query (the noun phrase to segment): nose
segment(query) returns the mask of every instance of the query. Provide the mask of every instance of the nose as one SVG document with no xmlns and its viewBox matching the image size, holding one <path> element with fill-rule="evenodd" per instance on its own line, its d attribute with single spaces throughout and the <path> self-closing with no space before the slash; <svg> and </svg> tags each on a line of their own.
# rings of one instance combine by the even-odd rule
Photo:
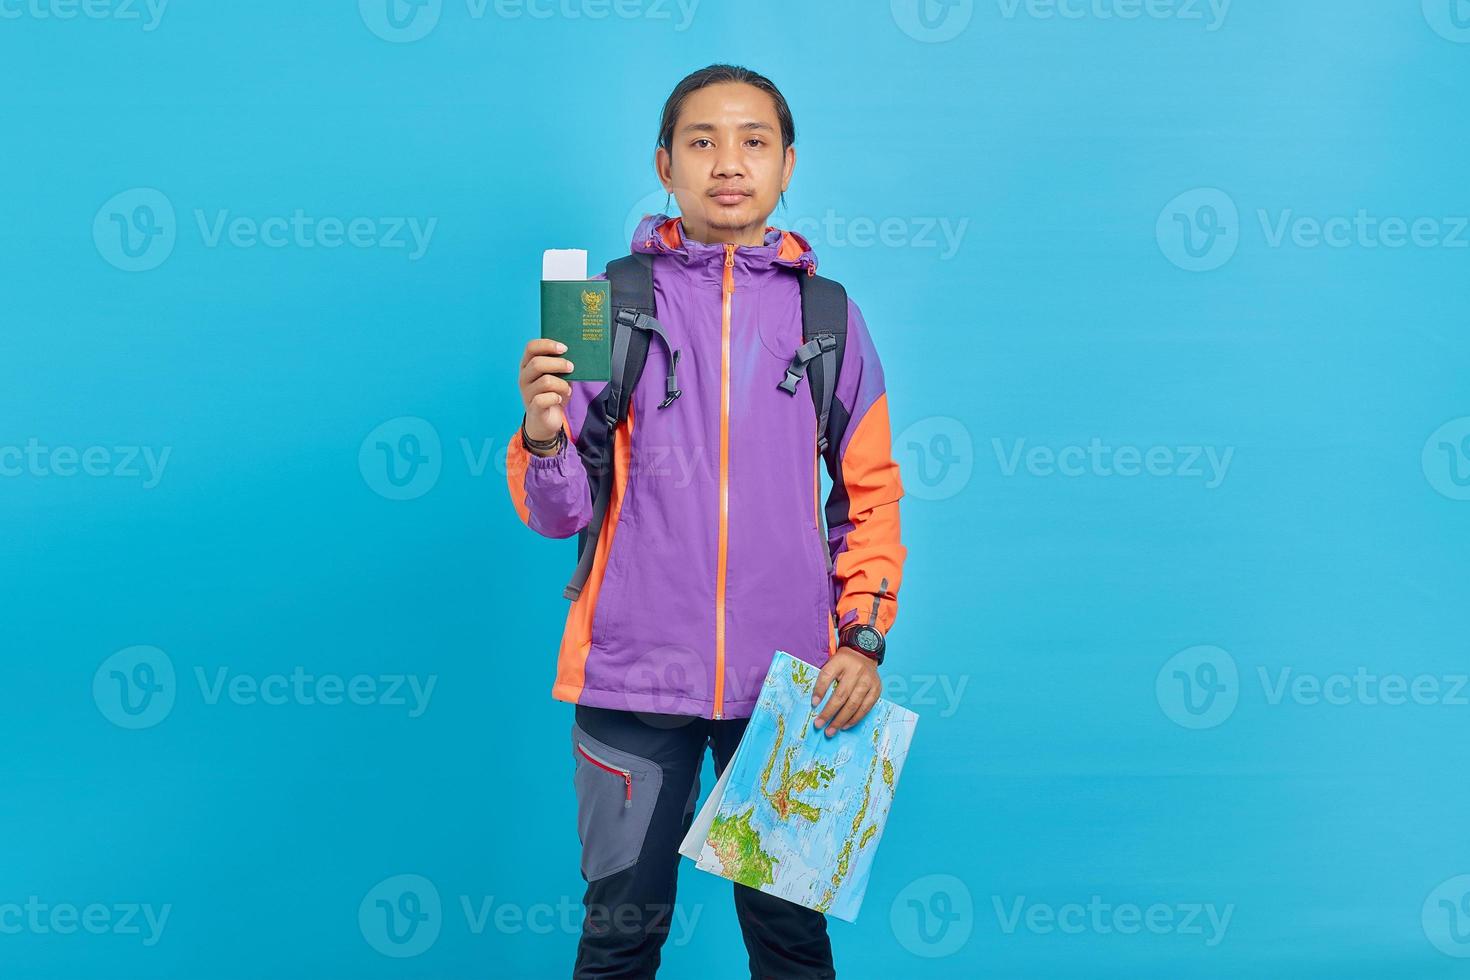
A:
<svg viewBox="0 0 1470 980">
<path fill-rule="evenodd" d="M 742 149 L 737 139 L 736 143 L 722 142 L 721 147 L 717 152 L 713 165 L 713 175 L 720 179 L 728 179 L 745 176 L 745 170 Z"/>
</svg>

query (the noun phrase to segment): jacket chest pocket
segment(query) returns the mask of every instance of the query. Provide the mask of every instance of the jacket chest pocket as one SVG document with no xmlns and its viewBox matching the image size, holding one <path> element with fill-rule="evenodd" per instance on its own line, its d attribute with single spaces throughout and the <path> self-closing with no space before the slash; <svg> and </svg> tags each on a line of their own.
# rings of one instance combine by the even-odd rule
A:
<svg viewBox="0 0 1470 980">
<path fill-rule="evenodd" d="M 574 784 L 577 800 L 579 839 L 582 845 L 581 872 L 588 882 L 623 871 L 638 862 L 662 782 L 662 769 L 654 762 L 614 748 L 594 739 L 574 723 L 573 728 Z"/>
<path fill-rule="evenodd" d="M 762 302 L 758 303 L 754 313 L 757 329 L 762 345 L 767 352 L 783 364 L 788 363 L 803 340 L 803 327 L 799 294 L 793 282 L 790 296 L 786 302 L 770 303 L 774 298 L 763 295 L 770 290 L 763 290 Z M 780 380 L 783 374 L 778 368 L 773 383 Z"/>
</svg>

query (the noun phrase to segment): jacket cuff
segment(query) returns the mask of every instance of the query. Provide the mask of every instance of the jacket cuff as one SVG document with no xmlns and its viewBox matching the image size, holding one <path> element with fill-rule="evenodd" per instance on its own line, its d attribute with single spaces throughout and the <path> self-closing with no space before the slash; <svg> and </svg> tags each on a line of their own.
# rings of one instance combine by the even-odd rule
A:
<svg viewBox="0 0 1470 980">
<path fill-rule="evenodd" d="M 570 443 L 563 434 L 560 446 L 556 452 L 548 456 L 539 456 L 523 445 L 529 459 L 528 467 L 531 471 L 548 472 L 559 474 L 563 474 L 570 454 Z"/>
</svg>

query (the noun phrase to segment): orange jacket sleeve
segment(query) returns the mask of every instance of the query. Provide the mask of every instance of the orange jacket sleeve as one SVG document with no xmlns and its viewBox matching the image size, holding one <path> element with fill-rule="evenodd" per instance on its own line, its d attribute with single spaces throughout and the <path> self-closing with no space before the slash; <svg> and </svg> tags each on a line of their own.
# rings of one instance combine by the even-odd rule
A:
<svg viewBox="0 0 1470 980">
<path fill-rule="evenodd" d="M 898 465 L 892 457 L 888 408 L 882 368 L 866 324 L 856 305 L 849 302 L 849 320 L 845 353 L 834 396 L 833 435 L 841 435 L 826 449 L 825 462 L 833 483 L 825 507 L 830 552 L 833 560 L 833 589 L 839 629 L 855 622 L 873 625 L 886 634 L 894 624 L 906 548 L 901 543 L 899 505 L 903 492 Z"/>
</svg>

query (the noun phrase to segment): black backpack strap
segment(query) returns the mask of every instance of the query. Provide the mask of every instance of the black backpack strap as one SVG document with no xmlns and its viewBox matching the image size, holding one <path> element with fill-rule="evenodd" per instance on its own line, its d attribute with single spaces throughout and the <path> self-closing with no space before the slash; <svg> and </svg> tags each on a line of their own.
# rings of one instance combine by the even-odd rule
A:
<svg viewBox="0 0 1470 980">
<path fill-rule="evenodd" d="M 819 452 L 826 453 L 829 443 L 829 423 L 835 389 L 845 351 L 847 324 L 847 295 L 842 284 L 824 277 L 799 273 L 803 326 L 803 344 L 798 347 L 778 387 L 794 395 L 803 376 L 810 378 L 809 385 L 816 411 Z"/>
<path fill-rule="evenodd" d="M 591 402 L 577 445 L 591 484 L 593 508 L 588 525 L 579 532 L 578 563 L 562 595 L 575 601 L 588 579 L 609 504 L 614 475 L 614 436 L 617 426 L 626 420 L 631 397 L 645 366 L 650 339 L 656 335 L 668 354 L 665 397 L 658 407 L 664 408 L 680 396 L 675 372 L 681 351 L 672 348 L 663 329 L 654 317 L 654 293 L 651 256 L 630 255 L 611 261 L 607 267 L 611 296 L 611 333 L 610 382 Z"/>
<path fill-rule="evenodd" d="M 641 316 L 652 320 L 654 312 L 654 291 L 650 256 L 628 255 L 607 263 L 607 274 L 610 284 L 612 314 L 611 321 L 612 339 L 609 389 L 610 397 L 603 411 L 610 427 L 626 419 L 632 391 L 636 386 L 645 364 L 649 340 L 648 331 L 631 329 Z"/>
</svg>

